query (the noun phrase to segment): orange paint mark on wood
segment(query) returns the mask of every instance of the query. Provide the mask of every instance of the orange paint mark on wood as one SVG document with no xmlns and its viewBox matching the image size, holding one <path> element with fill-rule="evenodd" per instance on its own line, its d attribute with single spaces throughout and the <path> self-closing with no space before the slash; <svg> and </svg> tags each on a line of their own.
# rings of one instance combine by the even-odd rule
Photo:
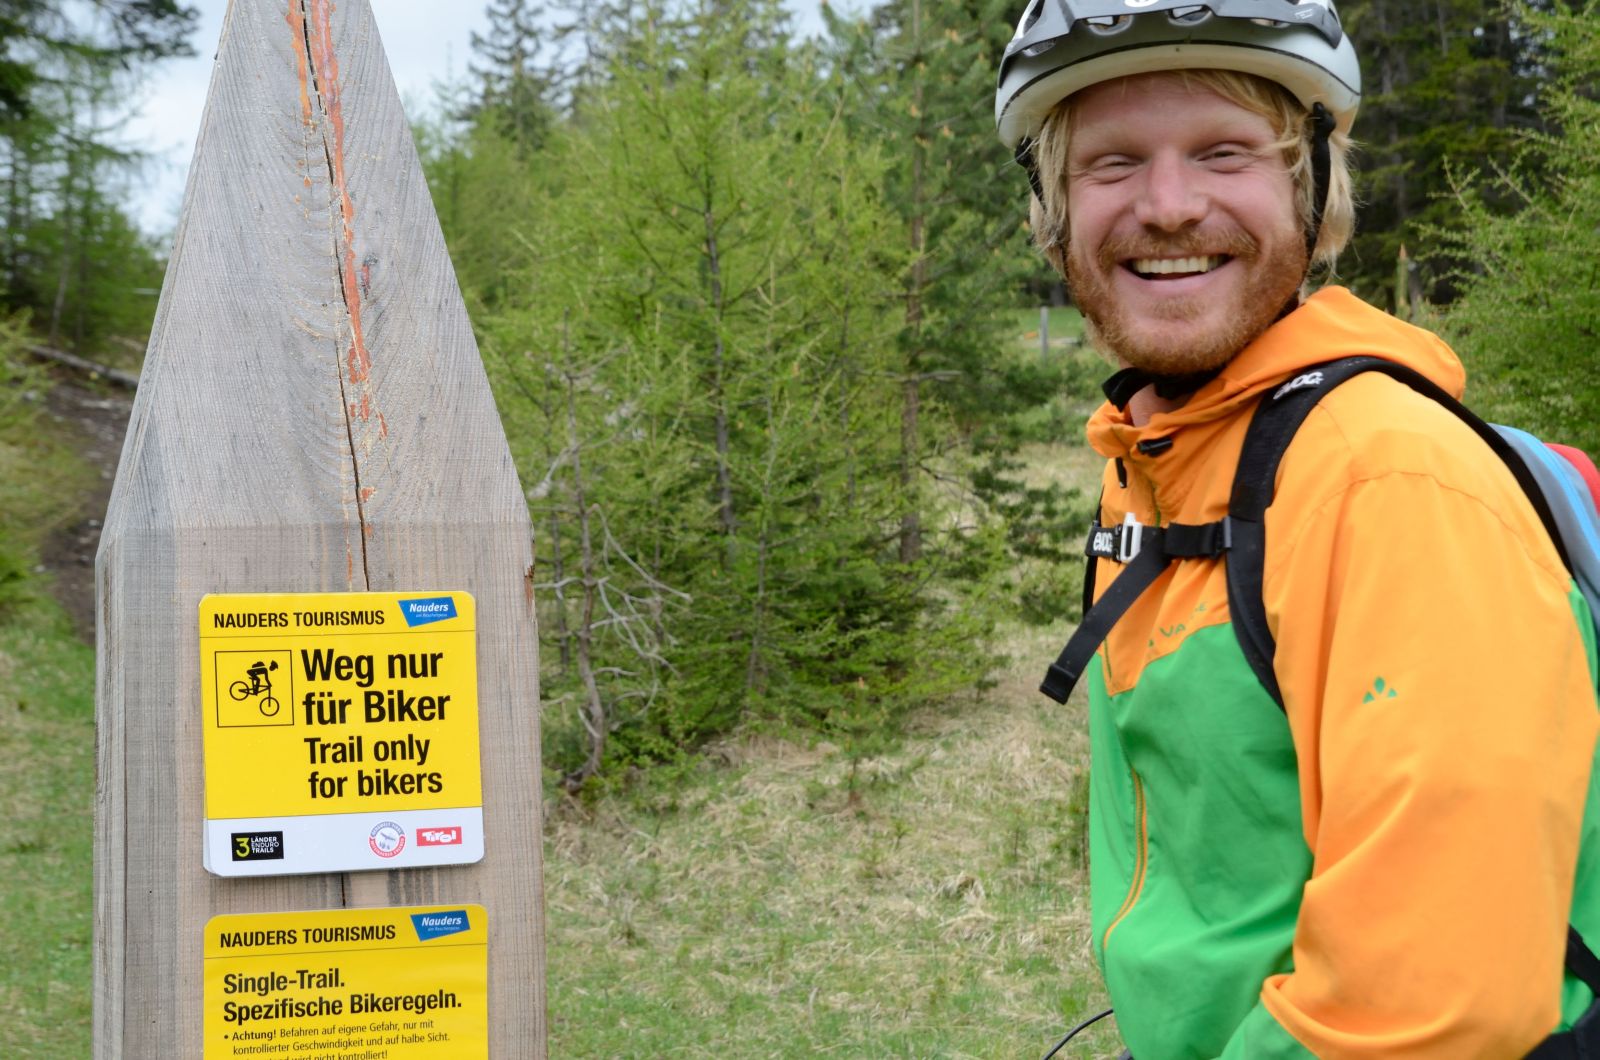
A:
<svg viewBox="0 0 1600 1060">
<path fill-rule="evenodd" d="M 308 81 L 308 59 L 305 42 L 306 38 L 304 14 L 299 0 L 288 0 L 288 8 L 284 17 L 292 32 L 292 46 L 295 53 L 303 124 L 309 127 L 313 122 Z M 310 185 L 309 176 L 305 184 Z"/>
<path fill-rule="evenodd" d="M 330 21 L 333 5 L 331 0 L 310 0 L 311 19 L 309 37 L 321 103 L 333 134 L 328 150 L 333 183 L 343 224 L 342 229 L 340 272 L 351 324 L 351 342 L 347 355 L 348 380 L 353 384 L 365 382 L 370 375 L 371 358 L 364 339 L 354 245 L 354 209 L 347 182 L 344 147 L 345 133 L 338 62 L 332 38 Z"/>
<path fill-rule="evenodd" d="M 379 427 L 379 439 L 386 438 L 388 432 L 387 429 L 386 421 L 382 413 L 378 413 Z"/>
<path fill-rule="evenodd" d="M 360 492 L 360 498 L 363 503 L 371 498 L 371 497 L 376 491 L 376 487 L 363 487 Z"/>
</svg>

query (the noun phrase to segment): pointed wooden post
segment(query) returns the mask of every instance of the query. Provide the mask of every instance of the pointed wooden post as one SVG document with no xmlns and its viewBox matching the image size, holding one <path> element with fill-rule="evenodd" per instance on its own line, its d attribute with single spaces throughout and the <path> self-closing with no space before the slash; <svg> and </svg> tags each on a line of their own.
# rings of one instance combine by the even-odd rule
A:
<svg viewBox="0 0 1600 1060">
<path fill-rule="evenodd" d="M 173 252 L 106 522 L 99 557 L 94 1017 L 96 1057 L 200 1057 L 203 924 L 215 914 L 478 902 L 488 911 L 490 1053 L 496 1057 L 544 1057 L 545 1036 L 536 642 L 531 586 L 531 536 L 526 506 L 367 0 L 233 0 L 228 10 Z M 223 880 L 202 869 L 202 774 L 197 609 L 204 593 L 454 590 L 475 594 L 486 857 L 477 865 Z"/>
</svg>

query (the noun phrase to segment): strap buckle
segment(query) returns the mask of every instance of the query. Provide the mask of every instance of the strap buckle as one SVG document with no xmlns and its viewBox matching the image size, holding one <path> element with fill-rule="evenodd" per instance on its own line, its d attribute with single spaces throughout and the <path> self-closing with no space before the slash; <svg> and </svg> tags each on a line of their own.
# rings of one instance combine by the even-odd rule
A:
<svg viewBox="0 0 1600 1060">
<path fill-rule="evenodd" d="M 1117 560 L 1123 564 L 1131 563 L 1138 555 L 1141 549 L 1144 528 L 1130 512 L 1126 516 L 1119 530 Z"/>
</svg>

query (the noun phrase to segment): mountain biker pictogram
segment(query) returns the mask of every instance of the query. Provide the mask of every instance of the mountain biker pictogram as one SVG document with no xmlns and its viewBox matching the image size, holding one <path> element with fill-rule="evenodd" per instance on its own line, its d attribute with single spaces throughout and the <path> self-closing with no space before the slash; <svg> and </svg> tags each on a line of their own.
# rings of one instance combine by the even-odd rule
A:
<svg viewBox="0 0 1600 1060">
<path fill-rule="evenodd" d="M 246 677 L 250 680 L 236 680 L 228 688 L 233 699 L 242 701 L 253 696 L 260 696 L 257 705 L 263 716 L 270 717 L 275 716 L 280 708 L 279 700 L 270 694 L 272 688 L 269 673 L 278 668 L 277 661 L 272 661 L 269 665 L 258 659 L 246 670 Z"/>
<path fill-rule="evenodd" d="M 290 651 L 258 647 L 218 651 L 213 655 L 216 723 L 221 727 L 290 726 L 295 724 L 293 659 Z"/>
</svg>

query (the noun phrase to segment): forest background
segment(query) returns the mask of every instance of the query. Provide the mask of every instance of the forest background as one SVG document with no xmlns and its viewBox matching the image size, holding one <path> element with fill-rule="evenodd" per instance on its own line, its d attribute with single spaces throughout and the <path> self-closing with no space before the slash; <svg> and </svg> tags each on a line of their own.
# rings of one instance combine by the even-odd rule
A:
<svg viewBox="0 0 1600 1060">
<path fill-rule="evenodd" d="M 1018 14 L 1016 0 L 890 0 L 851 20 L 827 14 L 821 39 L 797 40 L 776 0 L 492 0 L 469 70 L 415 120 L 419 150 L 529 500 L 538 557 L 546 776 L 551 793 L 591 807 L 644 776 L 677 776 L 738 732 L 838 750 L 797 784 L 807 806 L 851 806 L 893 758 L 911 714 L 970 699 L 1006 675 L 1022 644 L 1033 668 L 1079 611 L 1076 553 L 1092 500 L 1088 477 L 1040 474 L 1040 454 L 1076 447 L 1103 368 L 1056 313 L 1054 345 L 1017 340 L 1066 295 L 1027 243 L 1023 177 L 992 134 L 993 71 Z M 1593 380 L 1600 313 L 1600 11 L 1593 1 L 1350 0 L 1339 7 L 1363 61 L 1358 237 L 1333 278 L 1393 312 L 1443 330 L 1467 361 L 1478 411 L 1600 453 L 1600 385 Z M 66 677 L 83 672 L 39 561 L 46 535 L 84 515 L 88 472 L 45 410 L 57 367 L 35 351 L 64 350 L 117 369 L 138 370 L 164 266 L 165 243 L 129 219 L 140 157 L 118 143 L 119 100 L 151 65 L 192 48 L 192 14 L 177 0 L 16 0 L 0 10 L 0 371 L 0 665 L 9 685 L 0 738 L 17 741 L 29 695 L 74 725 Z M 909 831 L 904 807 L 873 834 L 862 872 L 876 880 Z M 970 903 L 982 882 L 958 872 L 937 883 L 940 896 Z M 54 840 L 0 838 L 0 859 L 28 856 Z M 1053 825 L 1070 838 L 1083 807 L 1069 790 Z M 1068 1016 L 1084 994 L 1077 987 L 1044 1004 Z M 1038 854 L 1074 862 L 1073 839 Z M 30 735 L 43 749 L 61 734 L 49 726 Z M 1014 834 L 1007 864 L 1028 862 Z M 626 909 L 614 933 L 636 932 Z"/>
</svg>

